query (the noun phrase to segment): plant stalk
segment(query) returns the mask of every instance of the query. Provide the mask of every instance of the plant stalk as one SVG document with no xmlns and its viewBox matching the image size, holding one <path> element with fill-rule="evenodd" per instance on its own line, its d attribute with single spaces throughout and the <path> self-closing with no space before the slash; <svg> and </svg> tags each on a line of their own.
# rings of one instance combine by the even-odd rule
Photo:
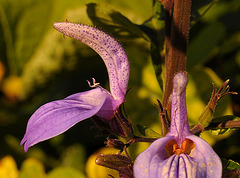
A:
<svg viewBox="0 0 240 178">
<path fill-rule="evenodd" d="M 169 5 L 165 7 L 165 46 L 166 50 L 165 59 L 165 67 L 166 71 L 165 74 L 166 76 L 163 101 L 163 107 L 167 108 L 168 101 L 170 96 L 172 92 L 173 78 L 176 73 L 186 70 L 187 48 L 189 33 L 190 16 L 191 10 L 191 0 L 177 0 L 171 1 L 165 3 Z M 172 6 L 168 4 L 173 3 Z"/>
</svg>

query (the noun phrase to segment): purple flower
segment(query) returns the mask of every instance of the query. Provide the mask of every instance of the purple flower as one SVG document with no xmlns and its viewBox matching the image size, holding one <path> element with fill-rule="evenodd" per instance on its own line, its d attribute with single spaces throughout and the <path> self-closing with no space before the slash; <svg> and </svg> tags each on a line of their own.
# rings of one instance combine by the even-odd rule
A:
<svg viewBox="0 0 240 178">
<path fill-rule="evenodd" d="M 194 135 L 190 132 L 188 123 L 187 118 L 186 99 L 186 95 L 187 75 L 184 71 L 175 75 L 173 82 L 172 104 L 171 117 L 171 121 L 170 132 L 166 136 L 159 139 L 155 141 L 143 152 L 137 157 L 134 166 L 134 176 L 137 178 L 147 177 L 152 178 L 175 178 L 180 177 L 213 178 L 217 178 L 221 177 L 222 173 L 222 165 L 220 159 L 208 143 L 202 139 Z"/>
<path fill-rule="evenodd" d="M 58 135 L 64 132 L 77 123 L 83 120 L 91 117 L 95 115 L 99 117 L 102 121 L 106 122 L 110 120 L 114 117 L 114 113 L 124 101 L 126 93 L 129 76 L 129 64 L 127 56 L 121 45 L 113 38 L 109 35 L 95 28 L 84 25 L 65 22 L 61 23 L 54 23 L 54 28 L 56 29 L 65 35 L 81 41 L 96 51 L 102 58 L 107 68 L 110 82 L 110 92 L 104 89 L 97 84 L 94 78 L 92 87 L 96 87 L 94 89 L 84 92 L 71 95 L 64 99 L 48 103 L 40 107 L 31 117 L 28 122 L 26 132 L 21 142 L 21 145 L 25 143 L 24 150 L 27 151 L 31 145 L 32 146 L 40 142 Z"/>
</svg>

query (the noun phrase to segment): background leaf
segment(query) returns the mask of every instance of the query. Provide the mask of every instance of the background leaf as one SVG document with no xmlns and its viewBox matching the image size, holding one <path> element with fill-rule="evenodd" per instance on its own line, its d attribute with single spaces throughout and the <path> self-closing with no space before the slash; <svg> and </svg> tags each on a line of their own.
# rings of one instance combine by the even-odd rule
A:
<svg viewBox="0 0 240 178">
<path fill-rule="evenodd" d="M 52 5 L 52 1 L 45 1 L 47 0 L 42 1 L 38 0 L 36 1 L 30 0 L 16 3 L 15 1 L 7 1 L 3 0 L 0 5 L 2 14 L 3 14 L 3 18 L 1 19 L 4 36 L 6 33 L 5 44 L 7 52 L 6 53 L 8 61 L 7 62 L 15 74 L 21 74 L 23 66 L 29 59 L 33 53 L 36 47 L 41 40 L 49 24 L 50 10 Z M 5 56 L 2 56 L 3 60 Z"/>
<path fill-rule="evenodd" d="M 201 29 L 197 36 L 193 37 L 195 38 L 191 40 L 190 41 L 188 49 L 188 68 L 191 68 L 198 64 L 199 65 L 205 64 L 213 54 L 217 48 L 220 42 L 224 37 L 225 33 L 225 28 L 223 24 L 216 22 L 207 25 Z"/>
<path fill-rule="evenodd" d="M 223 123 L 227 121 L 236 121 L 240 120 L 240 118 L 232 115 L 224 115 L 226 116 L 221 116 L 219 117 L 213 118 L 212 122 L 213 124 L 216 123 L 223 122 Z M 234 130 L 232 129 L 212 129 L 212 131 L 211 129 L 212 133 L 216 135 L 223 134 L 231 130 Z"/>
<path fill-rule="evenodd" d="M 140 37 L 146 40 L 146 41 L 150 41 L 149 40 L 145 33 L 144 33 L 134 24 L 128 19 L 119 12 L 114 10 L 109 4 L 102 4 L 91 3 L 87 4 L 87 12 L 89 17 L 95 26 L 100 27 L 112 33 L 112 35 L 117 36 L 123 38 L 131 38 Z"/>
<path fill-rule="evenodd" d="M 73 145 L 64 150 L 63 154 L 61 155 L 62 159 L 62 164 L 63 166 L 67 166 L 75 168 L 80 171 L 84 172 L 85 168 L 85 163 L 87 158 L 86 157 L 86 152 L 84 147 L 78 144 L 74 144 L 76 145 Z"/>
<path fill-rule="evenodd" d="M 84 178 L 86 177 L 77 170 L 71 167 L 59 167 L 57 168 L 56 168 L 50 172 L 48 173 L 47 178 L 59 178 L 57 177 L 66 178 Z"/>
<path fill-rule="evenodd" d="M 32 158 L 28 158 L 30 159 L 25 160 L 22 164 L 20 171 L 19 178 L 33 178 L 31 177 L 40 178 L 45 178 L 46 176 L 44 167 L 42 163 L 36 159 Z"/>
<path fill-rule="evenodd" d="M 162 135 L 158 133 L 153 130 L 152 129 L 142 125 L 138 124 L 137 125 L 138 130 L 143 136 L 153 138 L 160 138 L 161 136 Z"/>
<path fill-rule="evenodd" d="M 237 168 L 240 172 L 240 164 L 232 160 L 222 159 L 223 167 L 227 168 L 225 169 L 230 169 L 231 170 Z"/>
</svg>

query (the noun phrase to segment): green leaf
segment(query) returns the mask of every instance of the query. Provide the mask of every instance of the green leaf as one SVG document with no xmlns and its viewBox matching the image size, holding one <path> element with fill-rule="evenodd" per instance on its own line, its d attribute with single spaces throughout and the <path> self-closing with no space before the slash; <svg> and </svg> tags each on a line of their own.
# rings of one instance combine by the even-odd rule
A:
<svg viewBox="0 0 240 178">
<path fill-rule="evenodd" d="M 55 31 L 50 31 L 45 37 L 42 42 L 39 46 L 35 53 L 24 67 L 22 75 L 23 86 L 24 86 L 21 96 L 21 98 L 26 99 L 34 93 L 37 89 L 42 88 L 48 84 L 54 79 L 56 79 L 57 75 L 64 71 L 70 71 L 75 69 L 77 61 L 77 56 L 76 52 L 77 48 L 74 46 L 76 42 L 72 42 L 75 40 L 69 38 L 66 40 L 63 39 L 62 35 Z M 84 51 L 84 48 L 81 50 Z"/>
<path fill-rule="evenodd" d="M 164 59 L 160 54 L 160 50 L 158 45 L 156 45 L 152 40 L 151 43 L 151 56 L 152 62 L 156 77 L 157 80 L 161 90 L 163 91 L 163 81 L 162 76 Z"/>
<path fill-rule="evenodd" d="M 224 25 L 218 22 L 214 22 L 210 24 L 209 24 L 202 28 L 196 36 L 190 40 L 188 48 L 188 68 L 191 69 L 195 66 L 205 64 L 207 61 L 211 56 L 218 45 L 223 38 L 225 34 L 225 29 Z"/>
<path fill-rule="evenodd" d="M 236 162 L 235 162 L 232 160 L 228 160 L 227 164 L 226 165 L 228 169 L 235 169 L 235 168 L 239 169 L 240 172 L 240 164 Z"/>
<path fill-rule="evenodd" d="M 59 177 L 64 178 L 86 178 L 84 174 L 83 174 L 77 170 L 71 167 L 59 167 L 57 168 L 56 168 L 51 171 L 47 174 L 47 178 L 61 178 Z"/>
<path fill-rule="evenodd" d="M 212 22 L 217 20 L 224 16 L 225 15 L 236 12 L 240 11 L 239 10 L 240 5 L 239 0 L 227 0 L 229 1 L 221 0 L 214 0 L 213 6 L 206 12 L 202 18 L 202 20 L 208 22 L 212 23 Z M 234 21 L 233 21 L 234 23 L 236 22 Z M 231 20 L 233 20 L 232 18 Z"/>
<path fill-rule="evenodd" d="M 156 132 L 150 128 L 139 124 L 137 124 L 137 128 L 138 130 L 143 136 L 153 138 L 158 138 L 162 137 L 161 134 L 160 134 Z"/>
<path fill-rule="evenodd" d="M 129 19 L 124 16 L 119 12 L 114 10 L 109 4 L 102 4 L 91 3 L 87 4 L 87 12 L 89 17 L 93 23 L 95 25 L 104 29 L 104 31 L 111 32 L 112 35 L 115 36 L 123 38 L 133 38 L 140 37 L 146 40 L 146 41 L 150 41 L 149 40 L 146 34 L 140 30 L 137 25 L 133 24 Z"/>
<path fill-rule="evenodd" d="M 240 164 L 230 159 L 228 160 L 224 158 L 222 159 L 221 159 L 224 170 L 223 173 L 223 177 L 234 178 L 239 177 L 240 165 Z M 233 169 L 238 169 L 238 172 L 231 172 L 233 173 L 229 172 L 227 173 L 226 169 L 227 170 L 235 170 Z"/>
<path fill-rule="evenodd" d="M 240 120 L 240 117 L 232 115 L 224 115 L 226 116 L 222 116 L 213 118 L 212 122 L 214 123 L 219 122 L 234 121 Z"/>
<path fill-rule="evenodd" d="M 230 37 L 228 37 L 228 40 L 224 40 L 221 46 L 220 50 L 219 52 L 221 56 L 226 55 L 230 53 L 234 53 L 234 51 L 238 50 L 240 45 L 240 33 L 238 30 L 236 33 L 232 33 Z M 230 66 L 232 70 L 232 68 L 230 64 L 229 63 L 229 68 Z M 237 55 L 236 58 L 237 59 L 238 59 Z"/>
<path fill-rule="evenodd" d="M 0 14 L 2 14 L 2 18 L 0 18 L 0 23 L 2 24 L 4 39 L 5 39 L 7 55 L 7 61 L 12 72 L 16 74 L 20 74 L 24 65 L 30 58 L 34 52 L 35 48 L 37 47 L 41 40 L 47 28 L 46 28 L 49 22 L 50 17 L 51 13 L 51 9 L 52 1 L 44 0 L 29 0 L 27 1 L 19 2 L 13 1 L 4 1 L 0 3 Z"/>
<path fill-rule="evenodd" d="M 153 8 L 153 16 L 151 19 L 151 21 L 147 21 L 142 25 L 139 26 L 146 34 L 149 38 L 151 42 L 150 47 L 152 64 L 155 72 L 156 78 L 160 87 L 160 88 L 163 92 L 163 84 L 162 73 L 164 65 L 164 59 L 163 55 L 164 51 L 164 23 L 165 23 L 162 17 L 164 16 L 164 11 L 162 6 L 161 3 L 157 2 L 155 2 Z"/>
<path fill-rule="evenodd" d="M 191 12 L 191 17 L 193 22 L 193 20 L 198 20 L 211 6 L 215 1 L 213 0 L 203 0 L 205 1 L 199 0 L 193 0 Z"/>
<path fill-rule="evenodd" d="M 29 158 L 23 162 L 19 173 L 19 178 L 45 178 L 46 176 L 44 167 L 42 163 L 36 159 L 33 158 Z"/>
<path fill-rule="evenodd" d="M 18 25 L 16 31 L 17 39 L 16 37 L 15 47 L 15 51 L 17 62 L 19 65 L 20 69 L 22 69 L 24 65 L 30 58 L 41 41 L 47 28 L 47 25 L 49 25 L 49 20 L 51 15 L 52 1 L 44 0 L 37 0 L 25 9 L 22 15 L 20 20 L 18 21 Z"/>
<path fill-rule="evenodd" d="M 212 124 L 216 123 L 223 122 L 223 123 L 229 121 L 236 121 L 240 120 L 240 118 L 236 116 L 232 115 L 225 115 L 227 116 L 222 116 L 213 118 L 212 123 Z M 227 128 L 225 129 L 212 129 L 211 131 L 214 135 L 218 135 L 223 134 L 231 130 L 235 129 L 237 128 Z"/>
<path fill-rule="evenodd" d="M 61 156 L 62 158 L 62 163 L 64 166 L 68 166 L 73 167 L 79 170 L 84 171 L 86 159 L 86 152 L 83 146 L 79 145 L 80 144 L 76 144 L 66 148 Z"/>
</svg>

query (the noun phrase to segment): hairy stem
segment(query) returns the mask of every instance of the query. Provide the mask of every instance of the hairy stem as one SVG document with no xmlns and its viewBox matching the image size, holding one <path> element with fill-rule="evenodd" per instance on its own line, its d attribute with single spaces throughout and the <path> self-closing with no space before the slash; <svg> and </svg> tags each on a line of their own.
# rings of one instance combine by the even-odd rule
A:
<svg viewBox="0 0 240 178">
<path fill-rule="evenodd" d="M 166 107 L 168 102 L 169 96 L 170 96 L 172 92 L 173 78 L 176 73 L 187 70 L 186 69 L 186 64 L 187 48 L 189 33 L 190 14 L 191 10 L 191 0 L 174 0 L 173 3 L 173 9 L 172 8 L 165 8 L 166 11 L 165 16 L 166 16 L 165 21 L 165 40 L 166 50 L 165 61 L 166 77 L 164 93 L 163 102 L 163 107 Z"/>
</svg>

